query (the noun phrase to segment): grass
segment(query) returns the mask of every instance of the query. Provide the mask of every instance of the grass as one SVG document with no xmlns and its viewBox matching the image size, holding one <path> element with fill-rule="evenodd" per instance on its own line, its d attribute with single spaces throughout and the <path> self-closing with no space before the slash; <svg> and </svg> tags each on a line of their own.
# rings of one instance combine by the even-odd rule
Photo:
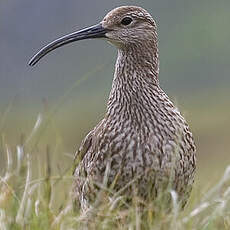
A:
<svg viewBox="0 0 230 230">
<path fill-rule="evenodd" d="M 61 98 L 56 106 L 51 110 L 45 105 L 44 112 L 38 115 L 31 132 L 25 131 L 25 125 L 32 122 L 25 122 L 29 116 L 25 111 L 20 117 L 17 111 L 9 113 L 14 106 L 13 102 L 1 115 L 0 128 L 1 137 L 0 147 L 0 230 L 10 229 L 14 230 L 23 229 L 110 229 L 120 229 L 187 230 L 230 230 L 230 166 L 228 166 L 229 154 L 228 148 L 229 138 L 226 130 L 230 129 L 229 118 L 229 111 L 228 101 L 222 105 L 208 105 L 208 109 L 205 110 L 204 104 L 201 100 L 199 105 L 190 109 L 193 113 L 193 128 L 196 135 L 198 150 L 198 170 L 193 191 L 188 204 L 182 212 L 178 210 L 177 196 L 174 191 L 169 191 L 173 202 L 172 211 L 166 211 L 162 206 L 162 201 L 143 203 L 141 211 L 138 205 L 141 201 L 135 195 L 130 204 L 126 204 L 126 209 L 120 208 L 125 205 L 123 197 L 117 196 L 108 202 L 108 196 L 103 191 L 99 192 L 97 199 L 99 202 L 87 213 L 82 213 L 78 210 L 73 209 L 70 195 L 72 179 L 73 154 L 66 153 L 73 144 L 80 141 L 79 130 L 75 134 L 73 124 L 77 127 L 85 126 L 89 130 L 88 124 L 85 120 L 94 120 L 95 111 L 86 111 L 93 116 L 86 118 L 83 113 L 84 120 L 76 119 L 76 115 L 82 112 L 71 109 L 72 118 L 69 114 L 62 113 L 59 118 L 56 113 L 73 90 L 85 79 L 94 74 L 93 71 L 82 78 Z M 20 135 L 20 140 L 16 142 L 14 137 Z M 22 134 L 21 129 L 23 129 L 26 134 Z M 58 127 L 56 123 L 63 125 Z M 95 104 L 92 108 L 97 108 Z"/>
<path fill-rule="evenodd" d="M 224 173 L 215 184 L 208 188 L 200 185 L 195 184 L 189 203 L 183 211 L 179 211 L 177 201 L 177 197 L 174 191 L 170 191 L 173 203 L 173 207 L 171 211 L 165 211 L 162 207 L 162 201 L 156 202 L 142 203 L 142 208 L 140 211 L 138 198 L 134 196 L 131 203 L 126 206 L 126 210 L 121 207 L 125 200 L 120 196 L 118 196 L 110 202 L 106 202 L 104 197 L 108 196 L 103 192 L 98 194 L 99 204 L 95 206 L 87 213 L 81 213 L 80 210 L 73 210 L 70 195 L 72 176 L 71 164 L 64 170 L 56 170 L 55 175 L 52 171 L 53 163 L 51 159 L 52 153 L 52 147 L 46 146 L 45 154 L 39 154 L 39 139 L 44 128 L 42 125 L 46 123 L 42 115 L 38 115 L 37 120 L 30 134 L 26 137 L 21 137 L 21 142 L 16 146 L 15 151 L 11 149 L 6 139 L 2 136 L 0 147 L 1 154 L 5 160 L 5 168 L 1 171 L 0 184 L 0 229 L 35 229 L 132 229 L 176 229 L 180 230 L 184 229 L 188 230 L 197 229 L 199 230 L 230 229 L 230 165 L 226 168 Z M 72 162 L 71 158 L 68 162 Z"/>
</svg>

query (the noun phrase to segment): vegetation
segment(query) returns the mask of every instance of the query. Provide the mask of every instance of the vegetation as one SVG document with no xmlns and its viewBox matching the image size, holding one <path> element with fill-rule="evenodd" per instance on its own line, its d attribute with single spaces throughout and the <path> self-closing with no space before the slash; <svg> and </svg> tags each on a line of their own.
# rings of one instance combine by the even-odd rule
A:
<svg viewBox="0 0 230 230">
<path fill-rule="evenodd" d="M 138 203 L 141 203 L 136 196 L 131 204 L 127 204 L 125 209 L 121 208 L 123 201 L 122 197 L 118 196 L 109 202 L 105 202 L 104 195 L 98 194 L 98 199 L 101 199 L 99 205 L 94 206 L 88 213 L 82 213 L 78 210 L 73 210 L 70 195 L 72 176 L 72 154 L 65 154 L 65 158 L 69 158 L 68 165 L 63 164 L 58 166 L 58 160 L 53 161 L 52 157 L 58 146 L 54 147 L 47 145 L 45 150 L 45 154 L 41 154 L 40 144 L 40 138 L 44 136 L 47 125 L 51 122 L 48 115 L 45 119 L 41 114 L 38 117 L 33 129 L 29 135 L 21 135 L 20 143 L 15 148 L 11 148 L 7 142 L 7 139 L 2 135 L 0 147 L 1 156 L 4 161 L 4 166 L 1 172 L 0 183 L 0 229 L 89 229 L 176 229 L 180 230 L 184 229 L 188 230 L 197 229 L 207 230 L 220 229 L 230 229 L 230 165 L 226 168 L 224 174 L 210 187 L 210 181 L 214 182 L 210 176 L 213 169 L 208 168 L 209 175 L 203 175 L 203 180 L 198 169 L 197 182 L 194 187 L 190 201 L 183 211 L 179 211 L 176 194 L 172 191 L 170 191 L 173 203 L 173 207 L 171 211 L 165 211 L 162 207 L 162 202 L 143 204 L 140 210 Z M 215 169 L 218 170 L 218 164 Z"/>
<path fill-rule="evenodd" d="M 67 93 L 62 97 L 54 108 L 50 109 L 47 100 L 43 99 L 43 112 L 37 115 L 36 123 L 30 119 L 38 112 L 25 110 L 25 106 L 19 109 L 14 102 L 0 112 L 0 211 L 0 230 L 17 229 L 135 229 L 155 229 L 166 230 L 170 229 L 187 230 L 205 230 L 230 229 L 230 168 L 229 164 L 230 156 L 228 147 L 230 126 L 229 119 L 230 115 L 229 102 L 229 92 L 223 91 L 210 93 L 203 91 L 201 95 L 193 95 L 191 100 L 180 98 L 180 104 L 190 105 L 189 112 L 186 116 L 193 129 L 198 151 L 198 167 L 195 185 L 189 202 L 183 211 L 179 211 L 177 200 L 177 196 L 173 191 L 169 191 L 173 202 L 172 211 L 165 210 L 161 201 L 145 203 L 141 202 L 142 208 L 138 205 L 141 201 L 134 196 L 131 203 L 127 204 L 124 210 L 124 198 L 117 196 L 108 202 L 108 195 L 99 193 L 96 204 L 88 213 L 82 213 L 78 210 L 73 210 L 70 193 L 71 189 L 72 176 L 73 154 L 67 152 L 73 152 L 85 134 L 85 131 L 93 127 L 104 109 L 99 106 L 92 98 L 86 98 L 77 105 L 79 99 L 74 101 L 76 110 L 66 102 L 83 80 L 96 73 L 90 72 L 77 81 Z M 104 96 L 100 95 L 95 101 L 103 101 Z M 32 131 L 28 130 L 33 127 Z"/>
</svg>

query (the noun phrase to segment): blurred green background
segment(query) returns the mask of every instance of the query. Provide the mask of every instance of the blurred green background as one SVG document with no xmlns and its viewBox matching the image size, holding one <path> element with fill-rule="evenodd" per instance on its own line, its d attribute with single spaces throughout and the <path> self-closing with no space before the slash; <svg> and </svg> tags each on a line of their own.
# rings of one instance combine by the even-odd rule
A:
<svg viewBox="0 0 230 230">
<path fill-rule="evenodd" d="M 92 1 L 88 0 L 82 1 L 41 0 L 37 1 L 23 0 L 17 1 L 9 0 L 0 2 L 0 53 L 1 57 L 0 66 L 0 132 L 2 140 L 10 146 L 14 153 L 17 146 L 29 137 L 39 113 L 42 117 L 42 125 L 34 137 L 29 140 L 28 151 L 34 154 L 34 167 L 38 163 L 37 158 L 47 160 L 43 156 L 49 146 L 52 163 L 52 169 L 54 174 L 58 171 L 62 172 L 72 164 L 72 157 L 82 139 L 97 123 L 103 116 L 111 85 L 116 57 L 116 49 L 102 40 L 87 40 L 71 44 L 55 51 L 41 60 L 39 64 L 32 68 L 27 65 L 30 58 L 43 46 L 49 42 L 67 33 L 98 23 L 110 9 L 122 5 L 138 5 L 148 10 L 156 20 L 158 27 L 160 58 L 160 78 L 161 86 L 180 109 L 187 119 L 194 134 L 197 146 L 198 165 L 197 184 L 208 186 L 223 173 L 225 166 L 230 163 L 230 68 L 230 0 L 195 0 L 191 1 L 181 0 L 110 1 L 102 0 Z M 6 158 L 1 150 L 0 155 L 0 174 L 4 169 Z"/>
</svg>

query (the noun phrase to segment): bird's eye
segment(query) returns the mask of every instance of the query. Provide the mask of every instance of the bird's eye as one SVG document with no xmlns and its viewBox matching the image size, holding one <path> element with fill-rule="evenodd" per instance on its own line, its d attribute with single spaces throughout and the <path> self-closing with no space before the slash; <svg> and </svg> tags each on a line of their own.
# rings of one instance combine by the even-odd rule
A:
<svg viewBox="0 0 230 230">
<path fill-rule="evenodd" d="M 121 22 L 122 25 L 128 25 L 133 21 L 131 17 L 124 17 Z"/>
</svg>

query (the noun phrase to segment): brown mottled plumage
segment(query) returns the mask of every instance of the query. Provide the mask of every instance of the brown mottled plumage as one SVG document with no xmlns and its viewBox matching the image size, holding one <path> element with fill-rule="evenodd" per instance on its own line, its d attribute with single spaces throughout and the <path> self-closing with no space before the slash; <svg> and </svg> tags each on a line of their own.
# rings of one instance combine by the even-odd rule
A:
<svg viewBox="0 0 230 230">
<path fill-rule="evenodd" d="M 159 69 L 158 46 L 157 40 L 156 23 L 148 12 L 140 7 L 130 6 L 123 6 L 115 9 L 108 13 L 100 24 L 101 31 L 94 34 L 99 25 L 90 28 L 90 37 L 85 35 L 79 38 L 86 29 L 68 36 L 69 42 L 86 38 L 103 37 L 118 48 L 118 54 L 113 82 L 104 119 L 85 137 L 75 157 L 80 161 L 74 172 L 74 195 L 82 209 L 87 209 L 96 196 L 99 186 L 112 186 L 112 191 L 116 192 L 126 187 L 122 194 L 130 194 L 134 185 L 136 193 L 145 200 L 150 190 L 153 198 L 171 185 L 171 189 L 175 190 L 182 205 L 186 203 L 192 187 L 196 165 L 195 147 L 192 135 L 186 122 L 178 110 L 160 87 L 158 79 Z M 30 64 L 34 64 L 49 51 L 52 46 L 56 48 L 63 44 L 64 39 L 60 38 L 46 47 L 32 59 Z"/>
</svg>

